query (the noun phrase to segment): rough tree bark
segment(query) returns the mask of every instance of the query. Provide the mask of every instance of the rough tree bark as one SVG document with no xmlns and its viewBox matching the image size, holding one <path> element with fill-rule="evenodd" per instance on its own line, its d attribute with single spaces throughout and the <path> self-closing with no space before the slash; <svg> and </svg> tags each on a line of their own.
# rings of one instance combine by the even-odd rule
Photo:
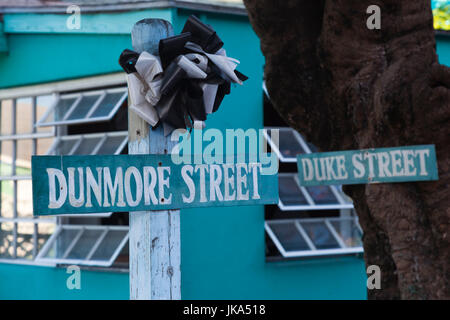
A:
<svg viewBox="0 0 450 320">
<path fill-rule="evenodd" d="M 244 0 L 251 23 L 261 42 L 261 48 L 266 60 L 265 71 L 266 83 L 272 101 L 279 112 L 291 126 L 297 129 L 322 150 L 326 151 L 425 144 L 436 144 L 440 181 L 430 182 L 347 186 L 344 191 L 353 198 L 364 234 L 365 265 L 377 265 L 381 267 L 382 290 L 368 290 L 369 299 L 450 299 L 450 190 L 450 146 L 450 69 L 438 64 L 430 4 L 430 0 L 310 0 Z M 367 7 L 374 4 L 381 8 L 381 30 L 370 30 L 366 27 Z"/>
</svg>

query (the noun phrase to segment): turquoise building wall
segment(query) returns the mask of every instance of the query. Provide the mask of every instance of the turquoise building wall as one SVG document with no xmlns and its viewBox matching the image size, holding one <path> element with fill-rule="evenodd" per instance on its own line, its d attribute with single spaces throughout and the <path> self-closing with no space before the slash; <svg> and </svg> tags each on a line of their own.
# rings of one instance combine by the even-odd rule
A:
<svg viewBox="0 0 450 320">
<path fill-rule="evenodd" d="M 446 35 L 442 34 L 436 36 L 436 49 L 440 63 L 445 65 L 450 66 L 450 34 Z"/>
<path fill-rule="evenodd" d="M 34 299 L 45 300 L 49 299 L 74 300 L 81 299 L 94 300 L 96 299 L 117 300 L 129 299 L 128 287 L 129 283 L 129 273 L 119 273 L 81 270 L 81 286 L 80 290 L 71 290 L 67 289 L 66 282 L 70 274 L 67 274 L 65 268 L 59 268 L 40 266 L 35 266 L 12 264 L 0 264 L 0 300 L 11 299 L 17 300 L 28 299 Z"/>
<path fill-rule="evenodd" d="M 366 299 L 364 260 L 359 257 L 322 258 L 300 261 L 265 262 L 264 241 L 264 208 L 260 206 L 196 209 L 182 210 L 181 215 L 182 277 L 182 299 Z M 195 12 L 178 9 L 158 9 L 110 14 L 82 15 L 82 29 L 75 33 L 65 29 L 65 15 L 42 14 L 38 15 L 13 14 L 5 15 L 4 27 L 7 35 L 9 50 L 8 54 L 0 53 L 0 88 L 61 80 L 121 71 L 117 61 L 121 51 L 125 48 L 131 48 L 130 31 L 134 22 L 146 17 L 160 17 L 170 20 L 174 24 L 175 33 L 179 33 L 188 15 Z M 227 96 L 219 111 L 211 116 L 207 123 L 207 128 L 263 128 L 262 91 L 261 87 L 264 59 L 259 49 L 259 42 L 246 17 L 200 12 L 196 13 L 206 22 L 214 27 L 223 40 L 229 56 L 237 58 L 242 62 L 239 70 L 251 78 L 242 86 L 233 86 L 231 95 Z M 128 299 L 128 273 L 119 273 L 82 270 L 82 290 L 67 290 L 66 285 L 67 276 L 65 269 L 11 264 L 0 264 L 0 299 Z M 440 62 L 450 65 L 450 37 L 439 36 L 437 46 Z"/>
</svg>

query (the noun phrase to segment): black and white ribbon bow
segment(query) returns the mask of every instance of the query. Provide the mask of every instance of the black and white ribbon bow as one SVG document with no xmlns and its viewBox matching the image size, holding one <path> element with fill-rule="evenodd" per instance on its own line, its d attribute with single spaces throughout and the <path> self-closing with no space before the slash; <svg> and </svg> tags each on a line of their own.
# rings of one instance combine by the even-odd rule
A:
<svg viewBox="0 0 450 320">
<path fill-rule="evenodd" d="M 163 124 L 165 136 L 169 134 L 176 128 L 192 128 L 195 122 L 199 122 L 203 126 L 208 114 L 217 111 L 225 95 L 230 93 L 231 83 L 241 84 L 249 78 L 236 70 L 239 61 L 228 56 L 223 48 L 223 43 L 214 30 L 194 16 L 189 16 L 181 34 L 160 40 L 159 45 L 159 57 L 144 51 L 140 54 L 127 49 L 123 51 L 119 59 L 120 64 L 127 74 L 127 79 L 131 103 L 129 108 L 154 127 Z"/>
</svg>

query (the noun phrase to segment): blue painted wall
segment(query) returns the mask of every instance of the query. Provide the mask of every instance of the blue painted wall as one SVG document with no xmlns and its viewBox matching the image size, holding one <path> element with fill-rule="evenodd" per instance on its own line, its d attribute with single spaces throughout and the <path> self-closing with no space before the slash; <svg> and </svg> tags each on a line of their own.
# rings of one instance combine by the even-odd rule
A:
<svg viewBox="0 0 450 320">
<path fill-rule="evenodd" d="M 129 298 L 128 286 L 129 282 L 129 273 L 117 273 L 81 270 L 81 286 L 80 290 L 75 289 L 69 290 L 66 284 L 67 278 L 71 275 L 66 273 L 66 269 L 61 268 L 30 266 L 26 265 L 4 264 L 0 264 L 0 299 L 57 299 L 66 300 L 87 299 L 91 300 L 98 299 L 111 299 L 120 300 Z"/>
<path fill-rule="evenodd" d="M 445 65 L 450 66 L 450 33 L 446 35 L 440 35 L 436 36 L 436 49 L 440 63 Z"/>
<path fill-rule="evenodd" d="M 182 210 L 181 216 L 182 270 L 182 299 L 366 299 L 364 263 L 361 258 L 347 257 L 285 262 L 266 262 L 264 243 L 264 208 L 260 206 L 247 207 L 219 208 Z M 36 20 L 42 23 L 24 31 L 17 16 L 5 20 L 10 50 L 7 56 L 0 54 L 0 88 L 119 71 L 117 60 L 122 49 L 131 47 L 130 35 L 123 32 L 135 22 L 137 14 L 120 15 L 120 30 L 116 28 L 111 34 L 98 33 L 93 25 L 76 34 L 64 33 L 60 26 L 65 20 L 62 16 L 48 15 L 49 24 L 42 24 L 46 17 Z M 210 117 L 207 123 L 207 128 L 262 128 L 263 122 L 262 97 L 263 57 L 259 49 L 259 42 L 246 17 L 199 13 L 202 19 L 213 26 L 224 41 L 228 56 L 238 58 L 241 62 L 239 70 L 251 78 L 242 86 L 233 86 L 231 95 L 227 96 L 219 111 Z M 0 298 L 39 299 L 61 298 L 66 299 L 128 299 L 128 274 L 82 271 L 82 290 L 77 292 L 68 290 L 65 285 L 67 277 L 65 270 L 56 268 L 0 264 Z M 192 12 L 174 9 L 150 14 L 171 18 L 176 33 L 180 32 L 187 17 Z M 114 20 L 103 14 L 106 25 Z M 95 18 L 86 17 L 88 22 Z"/>
<path fill-rule="evenodd" d="M 121 71 L 118 61 L 118 57 L 124 48 L 131 48 L 131 39 L 130 34 L 133 24 L 137 21 L 144 18 L 160 18 L 172 21 L 173 10 L 169 9 L 155 9 L 130 12 L 103 14 L 81 14 L 81 30 L 70 30 L 66 28 L 66 20 L 69 15 L 61 14 L 5 14 L 3 18 L 9 52 L 0 53 L 0 88 L 62 80 Z"/>
<path fill-rule="evenodd" d="M 127 47 L 131 47 L 131 41 L 129 36 L 121 35 L 110 35 L 76 34 L 72 35 L 58 34 L 12 34 L 7 36 L 9 49 L 7 54 L 0 54 L 0 87 L 7 87 L 70 79 L 98 74 L 115 72 L 119 71 L 118 58 L 122 50 Z"/>
</svg>

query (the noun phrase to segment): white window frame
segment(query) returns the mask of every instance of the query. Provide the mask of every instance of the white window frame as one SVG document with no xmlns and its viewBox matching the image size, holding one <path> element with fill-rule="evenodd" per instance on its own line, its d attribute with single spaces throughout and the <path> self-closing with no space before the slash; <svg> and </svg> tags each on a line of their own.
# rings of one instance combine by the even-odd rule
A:
<svg viewBox="0 0 450 320">
<path fill-rule="evenodd" d="M 107 121 L 111 119 L 116 113 L 122 104 L 128 96 L 128 92 L 127 88 L 115 88 L 113 89 L 99 90 L 69 94 L 57 94 L 53 104 L 36 124 L 36 127 L 43 127 L 87 123 Z M 108 93 L 116 93 L 118 92 L 123 92 L 121 97 L 107 116 L 99 117 L 91 117 Z M 67 120 L 77 107 L 83 96 L 89 96 L 92 95 L 98 95 L 98 98 L 84 118 Z M 45 122 L 52 113 L 53 115 L 59 102 L 63 98 L 76 98 L 62 120 Z"/>
<path fill-rule="evenodd" d="M 266 140 L 269 144 L 270 146 L 272 151 L 275 152 L 278 158 L 281 162 L 288 163 L 296 163 L 297 161 L 297 156 L 291 157 L 284 157 L 278 146 L 273 142 L 271 138 L 268 134 L 267 130 L 272 130 L 277 129 L 280 133 L 279 137 L 281 137 L 281 132 L 284 131 L 292 131 L 293 134 L 295 138 L 299 144 L 305 152 L 306 153 L 312 153 L 308 145 L 297 131 L 289 127 L 264 127 L 263 133 Z"/>
<path fill-rule="evenodd" d="M 266 220 L 264 226 L 266 232 L 284 259 L 285 258 L 312 257 L 317 256 L 351 254 L 358 254 L 363 252 L 363 247 L 348 247 L 331 224 L 332 221 L 338 221 L 340 222 L 353 219 L 358 229 L 362 233 L 361 228 L 356 217 L 338 217 L 336 218 L 319 218 L 303 219 L 305 218 L 294 219 Z M 289 251 L 285 250 L 282 244 L 271 228 L 269 224 L 282 224 L 284 223 L 294 223 L 299 233 L 308 245 L 311 250 L 305 250 Z M 307 223 L 310 222 L 324 222 L 333 237 L 341 248 L 331 249 L 316 249 L 312 241 L 302 227 L 300 223 Z"/>
<path fill-rule="evenodd" d="M 58 136 L 48 151 L 46 155 L 56 155 L 55 150 L 61 141 L 76 141 L 73 146 L 70 152 L 64 155 L 73 155 L 81 144 L 85 139 L 92 139 L 101 138 L 91 153 L 91 155 L 95 155 L 107 140 L 107 138 L 112 137 L 122 136 L 125 138 L 115 151 L 114 154 L 120 154 L 120 153 L 128 142 L 128 131 L 114 131 L 112 132 L 94 133 L 88 134 L 72 135 Z"/>
<path fill-rule="evenodd" d="M 0 103 L 4 100 L 12 100 L 14 105 L 18 99 L 25 98 L 31 98 L 34 105 L 38 96 L 43 96 L 55 94 L 55 92 L 84 91 L 94 92 L 105 91 L 113 92 L 115 90 L 125 92 L 120 101 L 126 99 L 128 93 L 126 89 L 126 74 L 122 72 L 110 74 L 95 76 L 84 78 L 46 83 L 5 89 L 0 89 Z M 50 266 L 56 266 L 56 263 L 37 258 L 44 247 L 59 228 L 66 227 L 77 227 L 81 225 L 57 224 L 60 220 L 59 216 L 45 217 L 17 217 L 17 209 L 14 209 L 14 217 L 10 218 L 0 217 L 0 223 L 11 223 L 15 225 L 14 229 L 15 239 L 17 235 L 17 227 L 18 223 L 26 222 L 35 224 L 35 233 L 32 237 L 37 238 L 37 228 L 39 224 L 54 224 L 56 228 L 46 241 L 39 251 L 35 240 L 33 244 L 33 259 L 29 259 L 19 258 L 14 255 L 12 258 L 0 258 L 0 263 L 29 265 Z M 66 139 L 64 136 L 57 136 L 59 130 L 54 126 L 47 132 L 37 132 L 37 119 L 33 110 L 33 120 L 32 133 L 16 134 L 15 126 L 10 134 L 0 135 L 0 143 L 4 141 L 13 141 L 15 145 L 18 140 L 32 139 L 34 147 L 37 139 L 48 138 L 56 138 L 51 147 L 56 147 L 56 139 Z M 14 184 L 19 180 L 30 180 L 32 176 L 14 175 L 10 175 L 0 176 L 0 181 L 13 181 Z M 101 213 L 97 214 L 70 215 L 70 217 L 108 217 L 113 213 Z M 87 225 L 88 228 L 123 228 L 123 230 L 129 230 L 129 226 L 113 226 Z M 122 88 L 118 88 L 102 90 L 93 90 L 91 89 L 100 86 L 106 87 L 111 86 L 123 86 Z M 128 136 L 126 131 L 119 132 L 109 132 L 105 134 L 110 136 L 126 134 Z M 120 106 L 118 102 L 108 116 L 114 116 Z M 47 114 L 52 107 L 55 108 L 55 102 L 40 119 L 45 119 Z M 122 150 L 127 142 L 126 138 L 119 147 L 118 150 Z M 96 117 L 95 122 L 100 121 L 97 119 L 108 120 L 107 117 Z M 95 134 L 85 134 L 80 136 L 97 135 Z M 15 111 L 13 117 L 15 123 L 16 116 Z M 121 252 L 115 252 L 115 258 Z M 102 136 L 106 133 L 101 133 L 97 134 Z M 69 140 L 76 135 L 68 137 Z M 96 111 L 91 110 L 90 114 Z M 97 150 L 102 146 L 97 146 Z"/>
<path fill-rule="evenodd" d="M 37 256 L 35 261 L 47 264 L 73 264 L 87 266 L 110 267 L 114 262 L 124 247 L 129 238 L 128 226 L 113 226 L 91 225 L 69 225 L 59 225 L 57 229 L 50 237 L 44 245 Z M 64 257 L 60 258 L 45 258 L 46 255 L 56 241 L 59 235 L 64 229 L 69 230 L 78 230 L 77 235 L 72 240 L 66 251 L 64 256 L 68 256 L 79 240 L 85 230 L 97 230 L 104 231 L 99 236 L 87 255 L 86 259 L 69 259 Z M 123 238 L 115 249 L 109 260 L 106 261 L 102 260 L 90 260 L 106 236 L 107 233 L 114 230 L 127 231 Z"/>
<path fill-rule="evenodd" d="M 332 185 L 329 186 L 333 194 L 336 198 L 338 202 L 337 204 L 316 204 L 313 198 L 306 189 L 304 186 L 300 186 L 297 173 L 278 173 L 279 177 L 292 177 L 297 184 L 301 191 L 308 203 L 308 205 L 285 205 L 279 197 L 278 207 L 283 211 L 294 211 L 317 210 L 354 209 L 353 203 L 347 203 L 341 195 L 336 186 Z"/>
<path fill-rule="evenodd" d="M 268 99 L 270 100 L 270 96 L 268 92 L 267 85 L 266 87 L 266 82 L 267 81 L 263 80 L 262 88 L 264 93 L 265 93 Z"/>
<path fill-rule="evenodd" d="M 16 175 L 17 147 L 17 142 L 21 140 L 31 140 L 32 144 L 31 154 L 34 155 L 37 151 L 37 140 L 43 138 L 53 138 L 56 132 L 55 128 L 47 132 L 37 132 L 34 124 L 36 120 L 37 110 L 37 96 L 28 96 L 22 97 L 31 99 L 31 132 L 21 134 L 17 134 L 16 119 L 17 121 L 17 102 L 22 96 L 7 98 L 2 98 L 0 91 L 0 107 L 5 100 L 11 100 L 12 105 L 11 110 L 11 133 L 4 135 L 0 135 L 0 142 L 12 141 L 12 155 L 11 160 L 12 174 L 0 176 L 0 182 L 5 181 L 11 181 L 13 184 L 13 217 L 4 217 L 0 215 L 0 223 L 9 223 L 13 224 L 13 251 L 12 258 L 0 258 L 1 263 L 8 262 L 30 264 L 34 264 L 34 260 L 38 253 L 38 224 L 47 223 L 56 225 L 56 218 L 48 218 L 42 219 L 38 217 L 18 217 L 18 180 L 31 180 L 31 175 Z M 32 260 L 17 257 L 18 239 L 18 223 L 33 223 L 33 243 Z"/>
</svg>

